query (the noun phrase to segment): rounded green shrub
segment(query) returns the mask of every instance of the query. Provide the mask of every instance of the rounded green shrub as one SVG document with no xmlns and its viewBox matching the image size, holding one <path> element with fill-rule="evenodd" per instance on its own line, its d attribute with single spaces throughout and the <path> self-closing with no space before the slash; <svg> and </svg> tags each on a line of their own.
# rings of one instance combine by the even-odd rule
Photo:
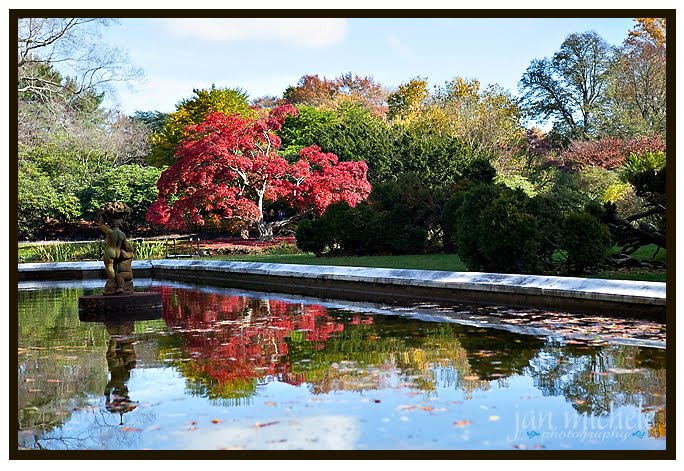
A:
<svg viewBox="0 0 684 471">
<path fill-rule="evenodd" d="M 329 228 L 327 222 L 321 219 L 311 220 L 306 219 L 300 222 L 296 232 L 296 243 L 298 248 L 305 252 L 311 252 L 317 255 L 321 255 L 326 249 L 330 240 L 329 233 Z"/>
<path fill-rule="evenodd" d="M 586 212 L 577 212 L 569 215 L 565 218 L 563 230 L 560 240 L 560 248 L 566 252 L 567 260 L 567 268 L 570 273 L 579 274 L 583 272 L 588 268 L 595 266 L 605 259 L 611 244 L 611 237 L 607 226 L 599 221 L 596 217 Z"/>
</svg>

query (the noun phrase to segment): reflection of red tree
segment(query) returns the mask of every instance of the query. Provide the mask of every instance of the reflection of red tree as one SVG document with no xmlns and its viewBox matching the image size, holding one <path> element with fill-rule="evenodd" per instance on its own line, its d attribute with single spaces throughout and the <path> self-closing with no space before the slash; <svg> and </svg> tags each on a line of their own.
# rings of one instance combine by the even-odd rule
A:
<svg viewBox="0 0 684 471">
<path fill-rule="evenodd" d="M 288 352 L 287 338 L 295 331 L 303 332 L 306 340 L 312 342 L 315 348 L 322 349 L 329 338 L 344 330 L 344 325 L 335 321 L 323 306 L 296 304 L 270 299 L 257 299 L 240 296 L 233 296 L 164 287 L 156 289 L 162 293 L 163 318 L 169 327 L 180 334 L 183 342 L 183 348 L 192 360 L 186 366 L 193 376 L 206 378 L 219 385 L 244 383 L 256 379 L 269 379 L 275 376 L 281 381 L 297 385 L 305 381 L 301 374 L 295 375 L 285 357 Z"/>
</svg>

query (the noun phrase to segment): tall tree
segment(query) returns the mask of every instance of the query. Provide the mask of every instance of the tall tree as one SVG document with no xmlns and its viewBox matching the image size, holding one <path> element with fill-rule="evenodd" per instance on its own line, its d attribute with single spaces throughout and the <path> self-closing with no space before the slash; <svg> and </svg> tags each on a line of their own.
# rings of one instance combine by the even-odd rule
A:
<svg viewBox="0 0 684 471">
<path fill-rule="evenodd" d="M 410 80 L 409 82 L 401 84 L 392 92 L 387 97 L 387 102 L 388 106 L 387 117 L 388 121 L 407 122 L 413 121 L 416 118 L 423 112 L 426 105 L 429 94 L 427 87 L 427 80 L 418 77 Z"/>
<path fill-rule="evenodd" d="M 666 47 L 666 18 L 635 18 L 636 25 L 629 33 L 628 42 L 644 42 L 642 41 L 648 42 L 658 47 Z"/>
<path fill-rule="evenodd" d="M 217 88 L 213 84 L 211 89 L 193 89 L 194 96 L 180 101 L 176 106 L 176 111 L 170 114 L 166 120 L 162 129 L 151 136 L 151 146 L 150 163 L 159 167 L 171 165 L 175 159 L 176 148 L 184 136 L 185 127 L 202 123 L 207 115 L 214 112 L 228 114 L 238 113 L 247 116 L 254 116 L 254 112 L 249 106 L 247 93 L 240 89 L 226 88 Z"/>
<path fill-rule="evenodd" d="M 103 174 L 116 172 L 121 165 L 142 162 L 147 153 L 149 130 L 140 122 L 102 106 L 104 97 L 112 82 L 133 80 L 141 76 L 142 72 L 128 63 L 125 53 L 106 44 L 101 37 L 101 31 L 115 20 L 105 18 L 19 18 L 18 22 L 17 55 L 18 79 L 17 87 L 18 109 L 18 224 L 20 238 L 33 238 L 51 222 L 58 224 L 74 222 L 84 216 L 82 196 Z"/>
<path fill-rule="evenodd" d="M 347 73 L 333 79 L 321 78 L 317 75 L 303 75 L 296 86 L 289 86 L 284 93 L 283 96 L 287 103 L 298 105 L 305 105 L 328 108 L 336 108 L 342 103 L 354 102 L 361 105 L 379 115 L 383 117 L 386 111 L 385 97 L 387 93 L 384 87 L 378 83 L 370 76 L 361 76 Z"/>
<path fill-rule="evenodd" d="M 239 220 L 249 227 L 257 227 L 261 238 L 273 237 L 273 228 L 288 221 L 265 221 L 266 205 L 278 202 L 291 208 L 299 215 L 311 211 L 321 214 L 330 203 L 341 201 L 354 205 L 368 196 L 371 187 L 366 179 L 367 168 L 364 162 L 338 162 L 336 155 L 323 153 L 316 145 L 301 150 L 297 161 L 291 164 L 277 153 L 281 140 L 274 132 L 280 129 L 286 117 L 297 112 L 290 104 L 272 109 L 269 114 L 255 119 L 246 118 L 238 114 L 210 113 L 201 124 L 186 128 L 186 136 L 177 149 L 178 159 L 162 173 L 158 183 L 159 197 L 147 212 L 147 220 L 171 228 L 183 228 L 190 224 L 204 225 L 207 219 L 219 226 L 222 219 Z"/>
<path fill-rule="evenodd" d="M 30 93 L 44 100 L 55 99 L 68 102 L 75 96 L 88 92 L 102 92 L 112 82 L 133 80 L 142 76 L 142 70 L 130 65 L 126 53 L 103 42 L 101 36 L 101 29 L 108 26 L 115 20 L 110 18 L 18 18 L 18 47 L 17 58 L 19 83 L 18 88 L 19 93 Z M 56 76 L 43 73 L 46 66 L 53 68 L 57 66 L 62 73 L 69 76 L 70 80 L 59 80 Z"/>
<path fill-rule="evenodd" d="M 607 133 L 625 138 L 656 133 L 665 135 L 666 113 L 666 32 L 664 19 L 644 18 L 636 18 L 637 24 L 630 32 L 627 38 L 619 49 L 612 69 L 610 85 L 607 91 L 610 99 L 609 111 L 603 125 Z"/>
<path fill-rule="evenodd" d="M 596 116 L 601 113 L 605 103 L 605 95 L 613 53 L 611 48 L 596 32 L 575 33 L 568 36 L 551 59 L 534 59 L 520 80 L 519 87 L 522 93 L 522 102 L 530 118 L 546 120 L 552 119 L 554 130 L 567 138 L 590 138 L 596 133 Z"/>
<path fill-rule="evenodd" d="M 476 154 L 483 158 L 492 159 L 515 152 L 525 139 L 525 131 L 521 124 L 521 111 L 517 101 L 511 94 L 497 85 L 491 85 L 482 90 L 479 80 L 457 77 L 437 88 L 431 98 L 431 105 L 424 114 L 423 119 L 415 121 L 415 126 L 432 129 L 458 139 Z"/>
</svg>

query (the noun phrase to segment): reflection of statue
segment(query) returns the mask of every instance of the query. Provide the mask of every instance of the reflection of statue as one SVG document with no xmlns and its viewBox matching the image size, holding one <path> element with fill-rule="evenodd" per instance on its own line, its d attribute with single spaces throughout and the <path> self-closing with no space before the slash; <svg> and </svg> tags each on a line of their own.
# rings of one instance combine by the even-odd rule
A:
<svg viewBox="0 0 684 471">
<path fill-rule="evenodd" d="M 105 408 L 112 413 L 119 413 L 121 420 L 120 425 L 123 425 L 123 414 L 132 411 L 137 407 L 137 403 L 130 399 L 127 383 L 130 378 L 130 373 L 136 364 L 136 355 L 131 334 L 133 333 L 133 322 L 113 324 L 105 324 L 111 337 L 106 355 L 110 378 L 105 388 Z"/>
<path fill-rule="evenodd" d="M 104 292 L 106 294 L 119 294 L 125 292 L 133 292 L 132 273 L 131 267 L 133 256 L 132 247 L 125 234 L 120 228 L 123 224 L 126 217 L 131 213 L 131 209 L 123 203 L 113 202 L 104 205 L 100 211 L 100 217 L 99 226 L 105 236 L 104 262 L 108 277 Z M 110 228 L 105 222 L 104 213 L 109 215 L 112 220 Z"/>
</svg>

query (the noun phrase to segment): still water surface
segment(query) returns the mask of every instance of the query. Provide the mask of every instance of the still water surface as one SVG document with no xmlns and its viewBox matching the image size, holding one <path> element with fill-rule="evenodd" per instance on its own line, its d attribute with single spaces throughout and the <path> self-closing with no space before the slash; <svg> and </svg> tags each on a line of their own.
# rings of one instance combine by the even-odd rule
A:
<svg viewBox="0 0 684 471">
<path fill-rule="evenodd" d="M 665 327 L 657 323 L 509 309 L 419 304 L 410 308 L 331 302 L 300 297 L 231 290 L 138 279 L 135 287 L 162 292 L 162 318 L 121 324 L 79 321 L 78 296 L 101 292 L 101 282 L 20 283 L 18 314 L 18 448 L 23 449 L 101 450 L 358 449 L 460 450 L 475 449 L 665 449 Z"/>
</svg>

